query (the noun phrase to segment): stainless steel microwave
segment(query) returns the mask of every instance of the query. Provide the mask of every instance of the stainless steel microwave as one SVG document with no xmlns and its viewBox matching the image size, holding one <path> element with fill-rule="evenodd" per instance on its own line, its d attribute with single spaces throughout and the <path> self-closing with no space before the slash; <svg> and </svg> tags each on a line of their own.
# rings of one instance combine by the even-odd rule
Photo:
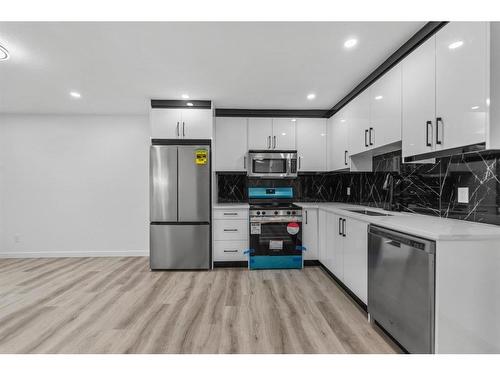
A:
<svg viewBox="0 0 500 375">
<path fill-rule="evenodd" d="M 266 150 L 261 151 L 257 150 L 250 150 L 248 153 L 248 162 L 247 173 L 249 177 L 272 178 L 293 178 L 297 177 L 297 151 L 272 150 L 274 151 Z"/>
</svg>

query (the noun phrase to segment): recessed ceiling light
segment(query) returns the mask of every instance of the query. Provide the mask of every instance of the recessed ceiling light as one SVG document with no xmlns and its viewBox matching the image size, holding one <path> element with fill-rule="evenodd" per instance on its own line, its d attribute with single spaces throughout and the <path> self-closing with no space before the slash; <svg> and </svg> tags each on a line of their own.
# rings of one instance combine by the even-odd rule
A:
<svg viewBox="0 0 500 375">
<path fill-rule="evenodd" d="M 182 94 L 182 98 L 185 99 L 189 99 L 189 95 L 187 94 Z"/>
<path fill-rule="evenodd" d="M 189 102 L 187 103 L 186 104 L 186 105 L 191 107 L 192 105 L 193 107 L 193 103 Z"/>
<path fill-rule="evenodd" d="M 286 133 L 284 132 L 280 134 L 283 136 L 286 136 Z"/>
<path fill-rule="evenodd" d="M 317 94 L 311 93 L 307 95 L 307 99 L 310 100 L 311 100 L 315 99 L 316 95 Z"/>
<path fill-rule="evenodd" d="M 472 106 L 471 108 L 472 110 L 476 110 L 479 109 L 479 106 L 475 105 L 477 106 Z"/>
<path fill-rule="evenodd" d="M 75 91 L 71 91 L 70 94 L 71 97 L 76 98 L 81 98 L 81 94 Z"/>
<path fill-rule="evenodd" d="M 341 119 L 340 122 L 344 123 L 347 121 L 345 119 Z"/>
<path fill-rule="evenodd" d="M 351 48 L 357 45 L 358 41 L 357 39 L 353 38 L 349 39 L 344 42 L 344 47 L 347 48 Z"/>
<path fill-rule="evenodd" d="M 4 47 L 1 44 L 0 46 L 0 61 L 4 60 L 8 60 L 10 56 L 8 50 Z"/>
<path fill-rule="evenodd" d="M 294 118 L 290 120 L 292 121 L 290 122 L 294 122 L 298 121 Z"/>
<path fill-rule="evenodd" d="M 457 41 L 452 43 L 447 47 L 450 49 L 455 49 L 460 47 L 465 43 L 462 41 Z"/>
<path fill-rule="evenodd" d="M 379 100 L 383 99 L 383 96 L 381 95 L 379 95 L 374 98 L 375 100 Z"/>
</svg>

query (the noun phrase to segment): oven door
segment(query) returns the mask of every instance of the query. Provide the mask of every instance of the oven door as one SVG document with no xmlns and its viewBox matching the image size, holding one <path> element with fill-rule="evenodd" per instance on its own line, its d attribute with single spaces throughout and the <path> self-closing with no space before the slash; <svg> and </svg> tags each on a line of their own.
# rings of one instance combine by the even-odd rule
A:
<svg viewBox="0 0 500 375">
<path fill-rule="evenodd" d="M 248 175 L 252 177 L 270 178 L 297 177 L 296 158 L 296 154 L 290 153 L 256 153 L 249 155 Z"/>
<path fill-rule="evenodd" d="M 301 255 L 302 235 L 302 223 L 294 221 L 293 222 L 273 221 L 259 221 L 250 221 L 250 248 L 254 250 L 253 255 L 268 255 L 272 256 L 289 255 Z"/>
</svg>

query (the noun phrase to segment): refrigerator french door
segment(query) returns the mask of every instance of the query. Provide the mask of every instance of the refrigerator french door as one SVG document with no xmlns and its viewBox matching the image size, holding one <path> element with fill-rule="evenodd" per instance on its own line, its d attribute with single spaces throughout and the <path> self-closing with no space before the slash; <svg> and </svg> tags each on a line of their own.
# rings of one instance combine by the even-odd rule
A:
<svg viewBox="0 0 500 375">
<path fill-rule="evenodd" d="M 210 199 L 211 195 L 210 166 L 210 140 L 206 143 L 198 141 L 194 144 L 176 140 L 174 144 L 166 140 L 153 140 L 150 152 L 150 266 L 151 270 L 170 269 L 210 269 Z"/>
</svg>

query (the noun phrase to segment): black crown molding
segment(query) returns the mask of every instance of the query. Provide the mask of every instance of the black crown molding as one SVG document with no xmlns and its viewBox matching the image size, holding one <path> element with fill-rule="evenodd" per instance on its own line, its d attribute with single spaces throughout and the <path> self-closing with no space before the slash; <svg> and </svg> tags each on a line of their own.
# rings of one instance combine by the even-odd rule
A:
<svg viewBox="0 0 500 375">
<path fill-rule="evenodd" d="M 263 117 L 300 118 L 323 118 L 325 114 L 326 110 L 319 110 L 315 109 L 309 110 L 299 110 L 261 109 L 223 109 L 225 108 L 218 109 L 216 108 L 215 112 L 217 117 Z"/>
<path fill-rule="evenodd" d="M 167 100 L 151 99 L 151 108 L 182 108 L 211 109 L 211 100 Z M 187 102 L 192 104 L 192 106 L 188 106 Z"/>
<path fill-rule="evenodd" d="M 391 55 L 350 92 L 330 109 L 298 110 L 264 109 L 225 109 L 227 108 L 216 109 L 215 113 L 217 117 L 275 117 L 318 118 L 329 118 L 341 109 L 376 81 L 438 31 L 449 22 L 443 21 L 432 21 L 427 23 Z"/>
<path fill-rule="evenodd" d="M 433 21 L 427 23 L 406 42 L 371 73 L 349 93 L 329 110 L 326 113 L 326 117 L 330 117 L 341 109 L 392 68 L 427 40 L 448 23 L 449 22 L 437 22 Z"/>
</svg>

